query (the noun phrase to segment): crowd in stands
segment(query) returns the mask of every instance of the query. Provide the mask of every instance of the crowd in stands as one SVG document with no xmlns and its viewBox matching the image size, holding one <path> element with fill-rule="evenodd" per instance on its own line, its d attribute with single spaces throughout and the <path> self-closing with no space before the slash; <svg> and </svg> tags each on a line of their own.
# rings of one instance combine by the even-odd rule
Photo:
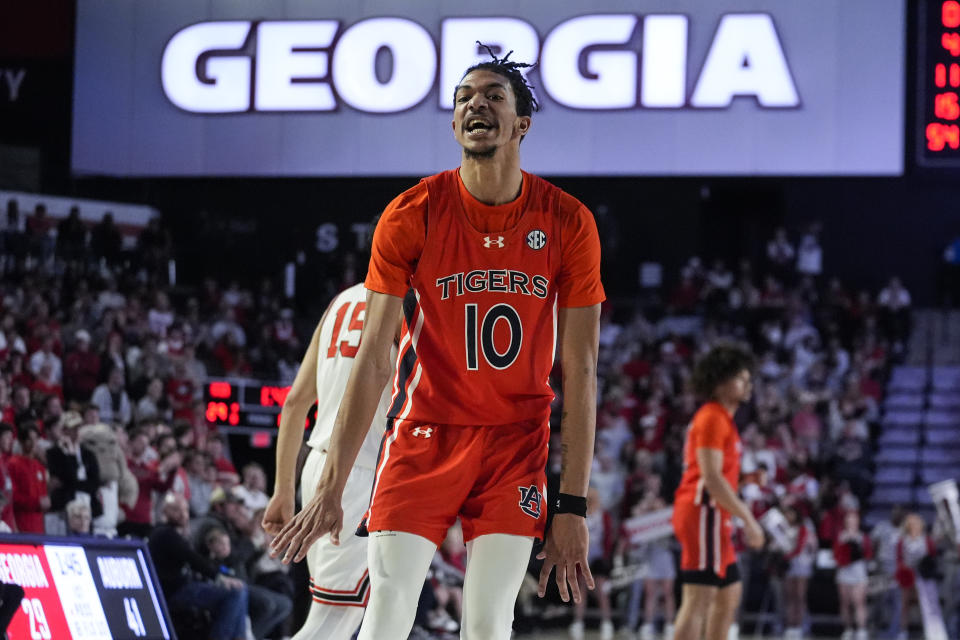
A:
<svg viewBox="0 0 960 640">
<path fill-rule="evenodd" d="M 158 220 L 142 230 L 135 249 L 124 249 L 117 228 L 109 218 L 88 230 L 74 213 L 54 225 L 40 206 L 22 222 L 14 202 L 8 206 L 0 251 L 0 518 L 12 531 L 142 537 L 165 555 L 158 567 L 164 592 L 174 607 L 208 609 L 221 637 L 234 637 L 245 623 L 256 638 L 289 636 L 291 603 L 297 593 L 287 568 L 264 553 L 270 540 L 258 523 L 267 499 L 264 469 L 232 459 L 227 442 L 206 420 L 200 391 L 208 375 L 256 376 L 268 380 L 292 380 L 303 346 L 293 313 L 269 277 L 252 289 L 207 278 L 196 290 L 168 287 L 166 265 L 175 248 Z M 616 587 L 597 590 L 603 637 L 610 637 L 616 624 L 646 640 L 660 628 L 668 634 L 675 607 L 676 552 L 669 538 L 637 545 L 631 542 L 630 519 L 668 507 L 680 478 L 684 432 L 699 403 L 689 387 L 693 361 L 720 339 L 748 344 L 757 357 L 752 400 L 735 416 L 743 442 L 741 493 L 759 518 L 773 509 L 784 517 L 787 543 L 773 539 L 762 553 L 744 553 L 745 611 L 757 608 L 750 581 L 781 580 L 779 627 L 794 632 L 807 623 L 807 589 L 818 549 L 831 549 L 840 567 L 836 578 L 848 630 L 864 627 L 865 562 L 874 550 L 891 577 L 919 564 L 923 546 L 898 537 L 899 523 L 866 537 L 858 517 L 872 491 L 872 443 L 877 434 L 885 378 L 892 363 L 903 356 L 909 329 L 910 295 L 895 277 L 879 294 L 850 288 L 825 273 L 816 224 L 795 243 L 783 229 L 770 240 L 763 263 L 689 260 L 652 304 L 604 303 L 601 319 L 597 434 L 589 504 L 593 574 Z M 454 532 L 438 554 L 417 626 L 446 634 L 456 629 L 464 560 L 462 543 Z M 518 622 L 542 619 L 543 610 L 523 591 Z M 586 610 L 578 607 L 570 631 L 575 638 L 583 635 Z M 624 567 L 644 565 L 645 577 L 623 581 Z M 923 522 L 911 517 L 905 531 L 922 537 Z M 560 458 L 553 454 L 548 474 L 556 480 Z"/>
</svg>

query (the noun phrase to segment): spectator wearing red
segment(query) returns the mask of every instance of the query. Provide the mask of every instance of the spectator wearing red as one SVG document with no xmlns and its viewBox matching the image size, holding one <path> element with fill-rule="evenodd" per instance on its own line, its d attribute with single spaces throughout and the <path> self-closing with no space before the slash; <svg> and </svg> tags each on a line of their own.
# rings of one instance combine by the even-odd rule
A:
<svg viewBox="0 0 960 640">
<path fill-rule="evenodd" d="M 759 519 L 778 502 L 778 496 L 770 480 L 770 474 L 767 464 L 761 462 L 753 472 L 746 474 L 743 480 L 742 496 L 755 518 Z"/>
<path fill-rule="evenodd" d="M 900 636 L 907 638 L 910 609 L 918 603 L 916 584 L 918 579 L 929 578 L 931 574 L 936 572 L 935 563 L 937 552 L 934 540 L 926 534 L 926 524 L 920 515 L 913 513 L 907 515 L 902 526 L 902 533 L 896 547 L 896 570 L 895 577 L 901 589 Z"/>
<path fill-rule="evenodd" d="M 180 466 L 180 455 L 176 450 L 158 462 L 149 453 L 149 434 L 144 428 L 138 427 L 131 436 L 127 461 L 128 467 L 138 481 L 139 489 L 137 500 L 132 508 L 122 505 L 127 519 L 118 525 L 118 535 L 129 535 L 144 538 L 149 536 L 154 524 L 153 520 L 154 512 L 154 492 L 162 493 L 168 491 L 176 478 L 176 471 Z"/>
<path fill-rule="evenodd" d="M 75 333 L 76 343 L 75 349 L 67 354 L 63 362 L 64 376 L 64 389 L 67 399 L 79 402 L 88 402 L 97 385 L 100 368 L 100 359 L 98 354 L 91 350 L 91 337 L 88 331 L 81 329 Z"/>
<path fill-rule="evenodd" d="M 21 445 L 22 455 L 13 455 L 8 466 L 12 482 L 14 515 L 18 531 L 25 533 L 44 533 L 44 513 L 50 509 L 50 500 L 47 489 L 48 476 L 46 468 L 37 456 L 37 443 L 39 436 L 37 429 L 30 424 L 24 424 L 19 427 L 18 439 Z"/>
<path fill-rule="evenodd" d="M 17 386 L 23 386 L 29 388 L 32 384 L 34 377 L 27 367 L 24 354 L 18 351 L 11 353 L 8 364 L 8 376 L 10 384 L 16 389 Z"/>
<path fill-rule="evenodd" d="M 833 545 L 834 554 L 837 564 L 836 580 L 840 597 L 840 609 L 845 628 L 842 640 L 867 640 L 866 615 L 866 600 L 868 576 L 866 563 L 873 555 L 871 540 L 860 529 L 860 519 L 858 511 L 848 511 L 844 517 L 844 525 Z"/>
<path fill-rule="evenodd" d="M 15 385 L 13 393 L 13 404 L 14 423 L 18 428 L 21 423 L 30 422 L 36 426 L 39 418 L 39 415 L 32 405 L 29 387 L 22 385 Z"/>
<path fill-rule="evenodd" d="M 5 421 L 0 423 L 0 497 L 0 505 L 0 518 L 13 532 L 17 531 L 13 508 L 13 483 L 9 468 L 15 438 L 13 425 Z"/>
<path fill-rule="evenodd" d="M 231 461 L 225 457 L 224 452 L 226 443 L 225 436 L 217 434 L 211 434 L 206 441 L 206 451 L 210 456 L 217 471 L 217 483 L 226 488 L 230 488 L 238 484 L 240 480 L 239 474 Z"/>
<path fill-rule="evenodd" d="M 31 355 L 29 363 L 31 373 L 36 377 L 44 377 L 50 382 L 57 384 L 61 384 L 62 380 L 62 362 L 58 355 L 54 352 L 54 339 L 52 335 L 48 335 L 43 338 L 41 348 Z M 44 365 L 49 367 L 44 374 Z"/>
<path fill-rule="evenodd" d="M 802 636 L 802 626 L 807 613 L 807 590 L 808 582 L 813 573 L 815 558 L 818 546 L 812 523 L 792 504 L 786 506 L 783 511 L 788 525 L 790 538 L 794 541 L 793 548 L 787 552 L 785 556 L 788 566 L 784 580 L 786 629 L 784 637 L 789 640 L 800 640 Z"/>
<path fill-rule="evenodd" d="M 31 387 L 31 391 L 36 395 L 48 397 L 56 397 L 62 402 L 64 398 L 62 385 L 55 379 L 52 373 L 52 368 L 50 362 L 44 362 L 41 367 Z"/>
<path fill-rule="evenodd" d="M 15 409 L 13 404 L 10 390 L 10 386 L 7 382 L 6 378 L 0 375 L 0 421 L 13 424 L 15 420 Z"/>
<path fill-rule="evenodd" d="M 173 413 L 173 419 L 192 421 L 194 417 L 193 407 L 196 391 L 193 380 L 187 375 L 185 364 L 179 360 L 174 366 L 174 375 L 167 381 L 166 391 Z"/>
</svg>

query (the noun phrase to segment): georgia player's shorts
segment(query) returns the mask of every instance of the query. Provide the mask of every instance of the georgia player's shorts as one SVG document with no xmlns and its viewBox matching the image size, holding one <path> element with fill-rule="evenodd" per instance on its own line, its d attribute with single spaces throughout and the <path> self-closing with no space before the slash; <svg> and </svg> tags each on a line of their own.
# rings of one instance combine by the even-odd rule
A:
<svg viewBox="0 0 960 640">
<path fill-rule="evenodd" d="M 373 469 L 354 466 L 349 475 L 342 497 L 343 520 L 344 528 L 340 536 L 340 545 L 333 545 L 328 534 L 314 542 L 308 550 L 306 558 L 310 574 L 310 590 L 314 603 L 357 608 L 357 627 L 369 596 L 369 581 L 367 567 L 367 539 L 353 535 L 353 527 L 362 517 L 368 503 L 373 477 Z M 326 458 L 326 453 L 312 447 L 301 472 L 302 503 L 306 504 L 314 495 Z"/>
<path fill-rule="evenodd" d="M 460 516 L 465 543 L 484 534 L 499 533 L 542 538 L 546 519 L 545 478 L 549 436 L 546 417 L 514 424 L 490 426 L 473 426 L 418 423 L 397 419 L 384 435 L 368 512 L 358 532 L 387 530 L 409 532 L 426 538 L 440 546 L 455 519 Z"/>
<path fill-rule="evenodd" d="M 706 501 L 700 504 L 695 504 L 685 501 L 681 501 L 674 504 L 672 521 L 675 534 L 681 545 L 681 582 L 722 587 L 740 580 L 736 562 L 736 554 L 733 546 L 731 517 L 728 513 Z"/>
</svg>

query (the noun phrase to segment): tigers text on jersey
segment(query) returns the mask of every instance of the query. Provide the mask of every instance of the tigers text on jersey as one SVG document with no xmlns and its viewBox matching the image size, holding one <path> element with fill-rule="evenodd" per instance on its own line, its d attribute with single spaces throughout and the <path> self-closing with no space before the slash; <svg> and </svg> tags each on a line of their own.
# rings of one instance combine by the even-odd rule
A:
<svg viewBox="0 0 960 640">
<path fill-rule="evenodd" d="M 339 294 L 332 302 L 320 329 L 316 376 L 317 404 L 316 422 L 307 445 L 320 450 L 327 448 L 335 421 L 359 347 L 365 312 L 367 291 L 362 284 L 356 284 Z M 369 469 L 376 467 L 377 454 L 386 423 L 386 414 L 390 403 L 392 387 L 388 385 L 382 393 L 376 414 L 354 465 Z M 391 357 L 396 358 L 395 347 Z"/>
<path fill-rule="evenodd" d="M 386 252 L 416 233 L 383 223 L 391 211 L 389 207 L 378 226 L 367 284 L 372 290 L 398 295 L 406 285 L 415 292 L 404 301 L 404 328 L 389 417 L 418 422 L 472 425 L 494 425 L 514 423 L 546 415 L 554 395 L 548 381 L 556 350 L 558 306 L 590 306 L 604 300 L 599 278 L 599 242 L 593 218 L 583 205 L 551 184 L 525 172 L 518 204 L 522 208 L 509 229 L 485 233 L 472 224 L 466 208 L 477 204 L 462 185 L 458 172 L 454 170 L 428 177 L 418 186 L 426 212 L 421 251 L 401 270 Z M 589 255 L 586 267 L 574 269 L 571 255 Z"/>
</svg>

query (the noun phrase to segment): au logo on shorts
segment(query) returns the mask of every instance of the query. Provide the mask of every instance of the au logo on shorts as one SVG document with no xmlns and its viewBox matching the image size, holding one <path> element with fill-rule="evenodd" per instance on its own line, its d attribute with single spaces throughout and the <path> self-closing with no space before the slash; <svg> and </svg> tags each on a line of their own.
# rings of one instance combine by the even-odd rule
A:
<svg viewBox="0 0 960 640">
<path fill-rule="evenodd" d="M 539 519 L 541 511 L 540 506 L 542 497 L 538 488 L 534 484 L 527 487 L 518 487 L 520 494 L 519 506 L 524 513 L 534 518 Z"/>
</svg>

